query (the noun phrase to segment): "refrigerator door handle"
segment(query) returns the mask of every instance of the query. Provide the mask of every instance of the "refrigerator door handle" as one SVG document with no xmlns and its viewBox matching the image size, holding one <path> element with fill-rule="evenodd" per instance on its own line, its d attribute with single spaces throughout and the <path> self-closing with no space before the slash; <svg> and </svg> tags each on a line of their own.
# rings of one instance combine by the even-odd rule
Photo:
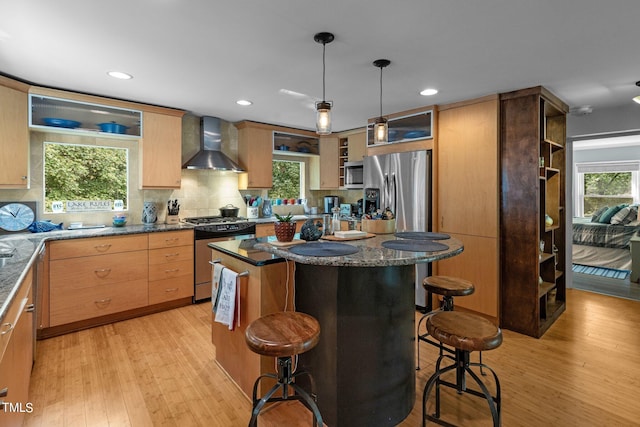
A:
<svg viewBox="0 0 640 427">
<path fill-rule="evenodd" d="M 389 193 L 389 179 L 388 174 L 385 174 L 384 179 L 384 190 L 382 196 L 381 204 L 379 208 L 383 210 L 385 209 L 388 203 Z"/>
<path fill-rule="evenodd" d="M 397 178 L 395 174 L 395 173 L 392 174 L 393 178 L 393 215 L 397 215 L 398 200 L 397 187 Z"/>
</svg>

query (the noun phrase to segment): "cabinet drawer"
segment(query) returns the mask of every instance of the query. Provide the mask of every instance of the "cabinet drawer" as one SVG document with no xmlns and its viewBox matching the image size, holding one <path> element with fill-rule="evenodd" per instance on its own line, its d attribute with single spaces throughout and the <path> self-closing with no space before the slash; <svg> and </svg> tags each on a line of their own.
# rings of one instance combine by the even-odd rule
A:
<svg viewBox="0 0 640 427">
<path fill-rule="evenodd" d="M 3 357 L 9 341 L 13 333 L 15 327 L 26 306 L 29 299 L 29 292 L 31 291 L 33 280 L 33 269 L 30 269 L 25 278 L 22 282 L 12 302 L 5 313 L 5 316 L 0 326 L 0 360 Z"/>
<path fill-rule="evenodd" d="M 149 249 L 154 249 L 189 245 L 193 246 L 194 242 L 194 234 L 193 230 L 185 230 L 183 231 L 167 232 L 149 233 L 148 237 Z"/>
<path fill-rule="evenodd" d="M 193 277 L 194 266 L 192 260 L 184 260 L 186 261 L 181 261 L 157 265 L 153 265 L 149 266 L 149 281 L 153 281 L 167 279 L 184 276 L 188 276 Z"/>
<path fill-rule="evenodd" d="M 193 261 L 194 253 L 194 249 L 193 244 L 189 246 L 183 246 L 159 249 L 154 249 L 149 251 L 149 265 L 162 265 L 173 262 L 184 261 Z"/>
<path fill-rule="evenodd" d="M 132 236 L 120 237 L 88 238 L 58 241 L 50 242 L 50 260 L 91 256 L 133 251 L 146 250 L 148 246 L 147 236 L 144 234 Z"/>
<path fill-rule="evenodd" d="M 135 308 L 146 306 L 148 302 L 148 283 L 146 278 L 134 281 L 115 283 L 107 285 L 81 288 L 65 287 L 51 290 L 50 311 L 51 326 L 57 326 L 73 322 L 116 313 Z"/>
<path fill-rule="evenodd" d="M 173 300 L 193 296 L 194 292 L 194 285 L 193 276 L 189 275 L 190 276 L 183 276 L 172 279 L 157 280 L 155 281 L 149 282 L 149 304 L 151 305 Z"/>
<path fill-rule="evenodd" d="M 141 279 L 147 279 L 148 269 L 148 258 L 147 251 L 132 252 L 50 261 L 50 287 L 52 294 L 57 289 L 67 289 L 76 290 L 89 287 L 114 283 L 131 281 Z"/>
</svg>

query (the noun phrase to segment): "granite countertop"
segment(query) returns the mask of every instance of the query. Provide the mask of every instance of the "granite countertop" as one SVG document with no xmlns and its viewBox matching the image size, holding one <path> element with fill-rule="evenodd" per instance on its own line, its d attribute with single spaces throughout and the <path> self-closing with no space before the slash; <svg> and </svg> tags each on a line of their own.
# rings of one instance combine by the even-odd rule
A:
<svg viewBox="0 0 640 427">
<path fill-rule="evenodd" d="M 318 214 L 314 215 L 308 214 L 303 215 L 293 215 L 292 220 L 295 221 L 307 220 L 312 218 L 322 220 L 323 214 Z M 258 224 L 265 223 L 272 223 L 277 221 L 276 216 L 270 217 L 262 217 L 254 219 L 251 219 L 248 221 L 255 222 Z"/>
<path fill-rule="evenodd" d="M 388 249 L 381 246 L 384 241 L 397 239 L 394 234 L 382 234 L 366 239 L 345 241 L 341 243 L 357 246 L 360 250 L 356 254 L 331 257 L 307 256 L 294 254 L 286 248 L 276 247 L 264 242 L 256 243 L 254 248 L 266 251 L 272 254 L 304 264 L 332 266 L 368 267 L 377 267 L 407 265 L 434 261 L 455 256 L 463 251 L 464 247 L 460 240 L 453 238 L 436 241 L 449 246 L 447 250 L 432 252 L 417 252 Z M 313 244 L 312 241 L 304 244 Z"/>
<path fill-rule="evenodd" d="M 4 320 L 7 309 L 14 299 L 18 286 L 24 279 L 30 267 L 36 262 L 40 250 L 44 245 L 46 241 L 74 239 L 92 237 L 119 236 L 123 235 L 193 229 L 192 225 L 185 223 L 181 223 L 176 225 L 156 224 L 150 226 L 140 225 L 128 225 L 124 227 L 111 227 L 71 230 L 58 230 L 41 233 L 33 233 L 27 232 L 0 236 L 0 253 L 13 252 L 12 256 L 3 261 L 4 265 L 0 267 L 0 323 Z"/>
<path fill-rule="evenodd" d="M 285 259 L 277 255 L 266 252 L 256 248 L 255 245 L 259 243 L 266 243 L 277 239 L 274 235 L 269 237 L 251 238 L 212 242 L 207 245 L 212 249 L 216 250 L 256 266 L 261 266 L 285 261 Z"/>
</svg>

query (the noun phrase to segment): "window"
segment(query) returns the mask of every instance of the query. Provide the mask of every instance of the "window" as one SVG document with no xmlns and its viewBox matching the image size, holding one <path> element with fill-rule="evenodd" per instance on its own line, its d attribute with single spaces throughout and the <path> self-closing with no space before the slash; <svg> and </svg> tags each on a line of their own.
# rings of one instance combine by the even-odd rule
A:
<svg viewBox="0 0 640 427">
<path fill-rule="evenodd" d="M 85 211 L 123 210 L 127 208 L 128 202 L 128 149 L 122 148 L 44 142 L 44 213 L 56 212 Z"/>
<path fill-rule="evenodd" d="M 298 161 L 278 160 L 274 160 L 272 164 L 272 172 L 273 180 L 272 187 L 268 192 L 268 198 L 276 198 L 289 199 L 291 198 L 298 199 L 304 197 L 303 183 L 304 171 L 304 162 Z"/>
<path fill-rule="evenodd" d="M 590 216 L 602 206 L 612 206 L 624 203 L 629 204 L 638 203 L 640 199 L 640 161 L 622 162 L 607 162 L 577 163 L 575 171 L 574 196 L 575 200 L 574 207 L 576 216 L 583 217 Z"/>
</svg>

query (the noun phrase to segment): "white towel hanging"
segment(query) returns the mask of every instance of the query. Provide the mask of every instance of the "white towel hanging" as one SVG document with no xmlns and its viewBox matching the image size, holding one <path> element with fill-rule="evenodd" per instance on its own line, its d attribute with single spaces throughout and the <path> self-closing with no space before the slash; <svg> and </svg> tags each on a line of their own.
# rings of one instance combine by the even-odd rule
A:
<svg viewBox="0 0 640 427">
<path fill-rule="evenodd" d="M 233 330 L 235 326 L 235 310 L 237 302 L 237 283 L 238 273 L 225 267 L 221 272 L 220 289 L 220 294 L 217 301 L 217 307 L 215 321 L 227 325 L 229 330 Z"/>
</svg>

